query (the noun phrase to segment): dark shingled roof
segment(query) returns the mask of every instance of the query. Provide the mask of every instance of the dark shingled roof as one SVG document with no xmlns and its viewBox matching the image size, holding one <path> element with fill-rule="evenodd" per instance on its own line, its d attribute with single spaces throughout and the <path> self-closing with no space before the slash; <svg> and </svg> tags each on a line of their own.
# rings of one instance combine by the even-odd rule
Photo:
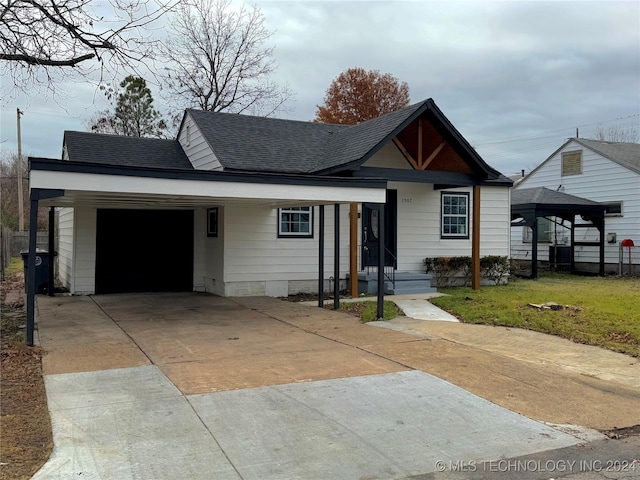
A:
<svg viewBox="0 0 640 480">
<path fill-rule="evenodd" d="M 188 114 L 192 117 L 223 167 L 227 170 L 239 170 L 268 172 L 309 173 L 315 170 L 325 151 L 327 144 L 335 132 L 350 128 L 345 126 L 314 123 L 263 117 L 187 109 Z"/>
<path fill-rule="evenodd" d="M 600 203 L 587 199 L 549 189 L 545 187 L 537 187 L 535 188 L 517 188 L 512 190 L 511 195 L 511 205 L 516 206 L 533 204 L 542 205 L 562 205 L 571 206 L 575 205 L 594 206 L 601 205 Z"/>
<path fill-rule="evenodd" d="M 622 165 L 636 172 L 640 173 L 640 144 L 636 143 L 610 142 L 577 138 L 572 140 L 578 143 L 613 161 Z"/>
<path fill-rule="evenodd" d="M 172 169 L 193 170 L 193 167 L 181 147 L 178 141 L 152 138 L 144 138 L 71 131 L 64 131 L 64 142 L 69 160 L 78 162 L 139 167 L 151 167 Z"/>
<path fill-rule="evenodd" d="M 487 181 L 507 179 L 488 165 L 483 160 L 445 117 L 432 100 L 430 99 L 356 125 L 335 125 L 188 109 L 185 114 L 192 118 L 224 169 L 228 171 L 305 174 L 332 174 L 360 166 L 419 116 L 426 115 L 458 154 L 467 161 L 474 171 Z M 182 169 L 194 169 L 177 141 L 67 131 L 64 141 L 69 159 L 73 161 L 124 166 Z"/>
<path fill-rule="evenodd" d="M 329 144 L 325 148 L 324 154 L 316 166 L 316 170 L 323 170 L 359 161 L 391 134 L 426 103 L 421 102 L 374 119 L 351 126 L 336 132 Z"/>
<path fill-rule="evenodd" d="M 474 170 L 484 172 L 490 179 L 503 178 L 500 173 L 488 166 L 444 116 L 432 100 L 429 99 L 374 119 L 351 126 L 306 122 L 214 112 L 207 112 L 191 109 L 187 110 L 225 170 L 256 171 L 294 173 L 334 173 L 365 161 L 420 115 L 427 112 L 440 127 L 448 141 L 462 156 L 470 159 Z"/>
</svg>

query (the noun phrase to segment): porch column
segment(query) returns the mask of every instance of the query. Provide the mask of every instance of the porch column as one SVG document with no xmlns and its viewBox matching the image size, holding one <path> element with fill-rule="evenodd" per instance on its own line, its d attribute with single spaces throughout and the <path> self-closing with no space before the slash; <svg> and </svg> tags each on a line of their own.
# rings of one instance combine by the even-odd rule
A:
<svg viewBox="0 0 640 480">
<path fill-rule="evenodd" d="M 600 233 L 599 246 L 599 261 L 600 259 L 599 268 L 599 275 L 604 277 L 605 273 L 605 222 L 604 217 L 599 226 Z"/>
<path fill-rule="evenodd" d="M 350 295 L 354 298 L 358 296 L 358 281 L 357 274 L 358 276 L 357 259 L 357 246 L 358 240 L 357 235 L 358 213 L 358 204 L 354 203 L 351 203 L 349 213 L 349 245 L 350 253 L 349 258 L 350 262 L 349 267 L 349 287 Z"/>
<path fill-rule="evenodd" d="M 50 207 L 49 213 L 48 232 L 48 248 L 49 254 L 48 277 L 48 281 L 47 292 L 49 296 L 54 296 L 54 240 L 55 218 L 55 207 Z"/>
<path fill-rule="evenodd" d="M 378 214 L 379 228 L 378 226 L 379 236 L 378 261 L 378 275 L 377 282 L 378 286 L 377 291 L 377 318 L 381 320 L 384 316 L 384 277 L 385 255 L 385 204 L 379 204 L 378 207 L 379 212 Z"/>
<path fill-rule="evenodd" d="M 318 303 L 318 307 L 324 307 L 324 238 L 324 212 L 324 205 L 319 205 L 319 262 L 318 295 L 319 296 Z"/>
<path fill-rule="evenodd" d="M 570 253 L 571 251 L 570 260 L 570 272 L 572 275 L 575 271 L 575 215 L 573 215 L 573 218 L 571 222 L 571 233 L 570 237 L 571 247 Z"/>
<path fill-rule="evenodd" d="M 480 204 L 481 200 L 480 195 L 480 185 L 473 185 L 473 208 L 472 247 L 472 289 L 476 291 L 480 289 L 480 229 Z"/>
<path fill-rule="evenodd" d="M 537 264 L 538 254 L 537 247 L 538 249 L 538 218 L 539 217 L 535 216 L 532 228 L 533 229 L 532 234 L 532 262 L 531 279 L 538 279 L 538 268 Z"/>
<path fill-rule="evenodd" d="M 29 245 L 28 250 L 27 270 L 26 287 L 27 298 L 26 309 L 27 316 L 26 329 L 26 346 L 34 346 L 35 304 L 35 294 L 36 282 L 35 275 L 36 261 L 37 227 L 38 201 L 38 190 L 32 190 L 30 197 Z"/>
<path fill-rule="evenodd" d="M 334 306 L 334 310 L 339 309 L 340 275 L 340 205 L 336 203 L 334 206 Z"/>
</svg>

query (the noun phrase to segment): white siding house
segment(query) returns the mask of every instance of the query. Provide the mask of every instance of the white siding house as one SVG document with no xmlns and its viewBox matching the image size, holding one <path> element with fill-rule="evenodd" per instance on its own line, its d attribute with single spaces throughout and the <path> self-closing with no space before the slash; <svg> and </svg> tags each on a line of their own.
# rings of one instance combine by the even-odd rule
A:
<svg viewBox="0 0 640 480">
<path fill-rule="evenodd" d="M 605 219 L 605 273 L 617 273 L 619 265 L 620 243 L 623 239 L 631 239 L 636 245 L 640 245 L 640 145 L 631 143 L 616 143 L 582 139 L 570 139 L 514 187 L 514 189 L 524 189 L 542 187 L 605 204 L 608 209 Z M 570 231 L 553 222 L 554 218 L 542 222 L 539 230 L 538 259 L 545 262 L 553 259 L 549 259 L 549 246 L 569 246 Z M 514 259 L 531 259 L 531 229 L 527 227 L 511 227 L 511 254 Z M 575 246 L 575 263 L 587 271 L 595 271 L 599 258 L 598 247 L 586 246 Z M 596 241 L 599 234 L 596 228 L 583 228 L 576 232 L 576 241 Z"/>
<path fill-rule="evenodd" d="M 423 260 L 428 257 L 472 256 L 473 215 L 480 215 L 479 255 L 509 256 L 509 202 L 511 181 L 485 163 L 443 115 L 431 99 L 405 109 L 355 126 L 331 125 L 187 110 L 176 140 L 135 139 L 75 132 L 65 132 L 65 161 L 45 162 L 36 173 L 40 187 L 64 189 L 64 196 L 49 202 L 61 208 L 58 215 L 59 233 L 58 279 L 74 294 L 108 293 L 119 290 L 105 272 L 118 258 L 118 250 L 140 249 L 139 256 L 128 256 L 139 269 L 140 282 L 127 284 L 141 289 L 158 287 L 157 277 L 163 273 L 149 257 L 157 257 L 157 262 L 190 263 L 182 274 L 189 276 L 179 287 L 226 296 L 264 295 L 277 297 L 318 290 L 320 235 L 320 207 L 324 204 L 324 288 L 329 289 L 337 280 L 343 289 L 356 264 L 358 273 L 378 266 L 368 257 L 379 250 L 379 225 L 385 224 L 388 266 L 397 273 L 424 274 Z M 334 207 L 339 205 L 338 272 L 334 272 Z M 357 223 L 357 245 L 350 245 L 350 222 Z M 385 223 L 378 219 L 375 206 L 385 202 Z M 349 203 L 357 204 L 358 218 L 351 218 Z M 56 181 L 55 171 L 66 171 L 64 180 Z M 480 205 L 473 205 L 474 191 L 480 195 Z M 184 245 L 182 254 L 171 250 L 177 244 Z M 175 220 L 163 222 L 162 212 Z M 122 223 L 112 212 L 122 212 Z"/>
</svg>

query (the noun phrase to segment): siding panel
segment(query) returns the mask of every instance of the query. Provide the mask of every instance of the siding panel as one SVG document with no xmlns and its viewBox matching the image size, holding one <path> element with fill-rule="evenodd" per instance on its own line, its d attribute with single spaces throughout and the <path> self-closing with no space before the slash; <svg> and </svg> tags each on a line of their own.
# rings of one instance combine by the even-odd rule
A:
<svg viewBox="0 0 640 480">
<path fill-rule="evenodd" d="M 95 294 L 95 271 L 96 249 L 96 221 L 97 217 L 95 208 L 78 208 L 75 210 L 74 255 L 73 270 L 74 282 L 72 294 Z"/>
<path fill-rule="evenodd" d="M 58 243 L 57 250 L 58 254 L 56 258 L 57 268 L 57 279 L 62 285 L 70 291 L 73 291 L 73 255 L 74 233 L 74 208 L 63 208 L 56 210 L 56 224 L 58 228 Z"/>
<path fill-rule="evenodd" d="M 209 145 L 206 141 L 198 127 L 189 114 L 186 114 L 182 128 L 178 136 L 178 140 L 187 156 L 195 169 L 204 170 L 222 170 L 222 166 Z M 189 139 L 187 139 L 187 128 L 189 132 Z"/>
</svg>

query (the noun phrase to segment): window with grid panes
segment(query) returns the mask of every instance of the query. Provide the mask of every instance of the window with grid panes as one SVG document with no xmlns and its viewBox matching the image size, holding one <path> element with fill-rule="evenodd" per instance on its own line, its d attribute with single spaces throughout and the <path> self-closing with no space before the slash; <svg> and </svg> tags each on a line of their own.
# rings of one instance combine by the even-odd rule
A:
<svg viewBox="0 0 640 480">
<path fill-rule="evenodd" d="M 469 238 L 469 193 L 449 193 L 443 192 L 441 198 L 441 238 Z"/>
<path fill-rule="evenodd" d="M 278 217 L 279 221 L 278 236 L 281 237 L 313 237 L 313 211 L 312 207 L 294 207 L 292 208 L 285 208 L 279 209 Z"/>
</svg>

